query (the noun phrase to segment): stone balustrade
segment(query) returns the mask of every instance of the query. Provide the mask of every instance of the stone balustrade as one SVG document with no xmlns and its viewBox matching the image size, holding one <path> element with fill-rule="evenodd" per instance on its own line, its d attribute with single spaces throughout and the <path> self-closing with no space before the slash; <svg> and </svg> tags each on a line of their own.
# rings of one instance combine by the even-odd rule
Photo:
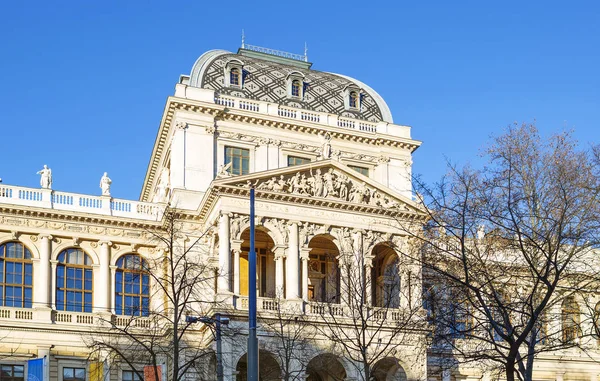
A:
<svg viewBox="0 0 600 381">
<path fill-rule="evenodd" d="M 189 87 L 180 83 L 177 87 L 175 96 L 193 100 L 197 100 L 217 104 L 230 109 L 237 109 L 259 113 L 323 125 L 330 127 L 335 127 L 370 134 L 385 134 L 397 137 L 410 139 L 410 127 L 386 122 L 374 122 L 350 118 L 341 117 L 336 114 L 331 114 L 298 108 L 288 107 L 275 103 L 253 100 L 227 95 L 217 93 L 213 90 Z"/>
<path fill-rule="evenodd" d="M 164 211 L 164 205 L 129 200 L 117 199 L 107 196 L 94 196 L 63 192 L 46 189 L 39 189 L 5 185 L 0 185 L 0 204 L 9 204 L 52 209 L 57 210 L 70 211 L 112 216 L 154 221 L 161 219 Z"/>
</svg>

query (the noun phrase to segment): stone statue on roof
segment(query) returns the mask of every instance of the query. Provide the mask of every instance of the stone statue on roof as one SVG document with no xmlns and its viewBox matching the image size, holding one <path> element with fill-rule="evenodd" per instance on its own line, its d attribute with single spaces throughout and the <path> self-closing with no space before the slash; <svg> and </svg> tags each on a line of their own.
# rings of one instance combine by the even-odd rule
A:
<svg viewBox="0 0 600 381">
<path fill-rule="evenodd" d="M 100 183 L 100 187 L 102 191 L 102 196 L 110 196 L 110 189 L 112 181 L 108 176 L 106 171 L 101 178 Z"/>
<path fill-rule="evenodd" d="M 46 166 L 48 165 L 44 165 L 42 170 L 38 171 L 37 174 L 41 175 L 40 182 L 40 184 L 41 188 L 46 189 L 51 189 L 52 187 L 52 173 L 51 169 Z"/>
</svg>

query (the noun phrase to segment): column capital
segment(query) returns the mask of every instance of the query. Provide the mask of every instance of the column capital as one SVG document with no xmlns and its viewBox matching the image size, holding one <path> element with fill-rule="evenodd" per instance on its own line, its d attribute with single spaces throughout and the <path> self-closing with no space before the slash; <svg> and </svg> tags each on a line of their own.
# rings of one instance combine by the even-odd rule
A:
<svg viewBox="0 0 600 381">
<path fill-rule="evenodd" d="M 300 259 L 303 260 L 307 260 L 309 259 L 309 255 L 311 250 L 310 248 L 301 248 L 300 251 Z"/>
<path fill-rule="evenodd" d="M 287 246 L 281 245 L 277 245 L 273 247 L 272 251 L 274 254 L 275 261 L 276 260 L 283 258 L 286 258 L 286 254 L 285 251 L 287 248 Z"/>
<path fill-rule="evenodd" d="M 291 227 L 291 225 L 295 225 L 297 226 L 303 223 L 299 220 L 289 220 L 288 223 Z"/>
<path fill-rule="evenodd" d="M 106 240 L 100 240 L 99 242 L 98 240 L 98 244 L 102 246 L 104 245 L 108 245 L 106 246 L 110 247 L 114 244 L 110 241 Z"/>
<path fill-rule="evenodd" d="M 40 239 L 48 239 L 50 241 L 54 238 L 51 234 L 41 233 L 43 234 L 39 234 L 38 237 Z"/>
<path fill-rule="evenodd" d="M 241 246 L 243 242 L 243 240 L 231 240 L 230 242 L 231 248 L 232 250 L 236 251 L 241 251 Z"/>
<path fill-rule="evenodd" d="M 60 262 L 57 260 L 50 260 L 50 262 L 51 266 L 55 267 Z"/>
</svg>

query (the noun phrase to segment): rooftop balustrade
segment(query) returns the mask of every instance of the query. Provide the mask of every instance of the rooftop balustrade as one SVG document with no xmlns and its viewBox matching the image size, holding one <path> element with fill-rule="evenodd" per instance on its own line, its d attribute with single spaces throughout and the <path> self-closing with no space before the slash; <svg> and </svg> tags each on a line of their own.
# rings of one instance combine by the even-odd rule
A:
<svg viewBox="0 0 600 381">
<path fill-rule="evenodd" d="M 402 138 L 410 139 L 410 127 L 384 122 L 373 122 L 364 120 L 342 117 L 336 114 L 331 114 L 298 108 L 288 107 L 275 103 L 260 101 L 220 94 L 212 90 L 192 87 L 182 84 L 177 85 L 175 96 L 195 100 L 216 104 L 231 109 L 237 109 L 245 111 L 260 113 L 297 121 L 312 123 L 370 134 L 385 134 Z"/>
<path fill-rule="evenodd" d="M 129 218 L 152 221 L 160 220 L 164 211 L 165 206 L 151 203 L 119 199 L 116 199 L 109 196 L 94 196 L 56 191 L 49 189 L 39 189 L 14 186 L 0 184 L 0 204 L 8 204 L 52 209 L 56 210 L 78 212 Z"/>
</svg>

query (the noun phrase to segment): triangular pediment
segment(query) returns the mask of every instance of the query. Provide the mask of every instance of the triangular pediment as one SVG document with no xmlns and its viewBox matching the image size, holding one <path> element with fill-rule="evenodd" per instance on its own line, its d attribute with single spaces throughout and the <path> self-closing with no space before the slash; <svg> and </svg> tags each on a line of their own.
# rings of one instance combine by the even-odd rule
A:
<svg viewBox="0 0 600 381">
<path fill-rule="evenodd" d="M 344 164 L 334 160 L 323 160 L 291 167 L 287 167 L 239 176 L 230 176 L 225 173 L 213 181 L 211 191 L 221 194 L 244 194 L 254 187 L 257 198 L 287 201 L 295 203 L 322 205 L 335 208 L 349 210 L 360 210 L 373 213 L 390 215 L 394 213 L 407 214 L 423 214 L 418 204 L 369 178 L 355 171 Z"/>
</svg>

